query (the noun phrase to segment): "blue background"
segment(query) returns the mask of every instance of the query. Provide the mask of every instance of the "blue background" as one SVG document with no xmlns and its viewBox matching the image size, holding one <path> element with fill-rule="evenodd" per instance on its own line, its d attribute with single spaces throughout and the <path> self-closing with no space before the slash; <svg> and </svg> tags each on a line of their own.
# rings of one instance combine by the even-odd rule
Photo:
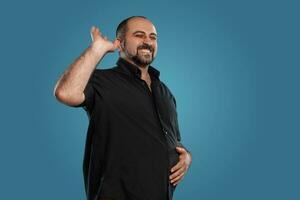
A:
<svg viewBox="0 0 300 200">
<path fill-rule="evenodd" d="M 298 1 L 272 1 L 260 0 L 244 1 L 240 0 L 172 1 L 60 1 L 56 0 L 40 1 L 1 1 L 0 12 L 1 97 L 0 182 L 0 199 L 10 200 L 19 199 L 45 200 L 80 199 L 85 198 L 82 170 L 82 163 L 88 118 L 83 109 L 68 107 L 58 102 L 53 95 L 53 89 L 58 78 L 68 66 L 90 43 L 89 29 L 93 25 L 99 26 L 104 35 L 113 40 L 116 27 L 121 20 L 132 15 L 145 15 L 157 26 L 159 47 L 157 58 L 153 64 L 161 71 L 161 78 L 171 89 L 177 100 L 182 142 L 193 153 L 193 161 L 190 170 L 175 192 L 174 200 L 191 199 L 217 200 L 222 199 L 231 200 L 300 199 L 299 188 L 300 172 L 299 149 L 299 100 L 300 50 L 299 5 Z M 114 53 L 106 56 L 98 68 L 114 67 L 118 54 Z"/>
</svg>

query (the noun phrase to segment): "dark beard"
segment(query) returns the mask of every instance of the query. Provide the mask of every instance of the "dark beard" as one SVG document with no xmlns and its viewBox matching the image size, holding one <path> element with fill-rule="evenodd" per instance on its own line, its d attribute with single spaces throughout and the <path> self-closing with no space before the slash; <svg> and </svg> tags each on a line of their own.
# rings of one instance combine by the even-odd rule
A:
<svg viewBox="0 0 300 200">
<path fill-rule="evenodd" d="M 141 66 L 146 66 L 152 63 L 154 59 L 153 57 L 153 53 L 148 57 L 152 57 L 150 58 L 146 58 L 143 56 L 138 54 L 138 51 L 136 55 L 132 57 L 132 60 L 136 65 Z"/>
<path fill-rule="evenodd" d="M 147 44 L 144 44 L 139 46 L 138 45 L 136 55 L 132 56 L 131 55 L 131 60 L 137 65 L 142 67 L 147 66 L 153 62 L 154 58 L 154 50 L 151 46 Z M 139 54 L 139 50 L 141 50 L 142 49 L 146 49 L 150 50 L 151 56 L 150 54 L 149 58 L 145 58 L 145 56 Z M 124 44 L 125 47 L 126 43 L 126 41 Z"/>
</svg>

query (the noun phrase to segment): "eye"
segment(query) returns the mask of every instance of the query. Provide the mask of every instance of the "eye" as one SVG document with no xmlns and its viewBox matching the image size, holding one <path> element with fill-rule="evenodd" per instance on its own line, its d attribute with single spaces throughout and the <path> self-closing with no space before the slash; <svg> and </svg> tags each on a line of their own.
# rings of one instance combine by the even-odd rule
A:
<svg viewBox="0 0 300 200">
<path fill-rule="evenodd" d="M 143 35 L 141 34 L 136 34 L 135 36 L 139 38 L 143 38 Z"/>
<path fill-rule="evenodd" d="M 157 37 L 153 36 L 150 38 L 153 40 L 157 40 Z"/>
</svg>

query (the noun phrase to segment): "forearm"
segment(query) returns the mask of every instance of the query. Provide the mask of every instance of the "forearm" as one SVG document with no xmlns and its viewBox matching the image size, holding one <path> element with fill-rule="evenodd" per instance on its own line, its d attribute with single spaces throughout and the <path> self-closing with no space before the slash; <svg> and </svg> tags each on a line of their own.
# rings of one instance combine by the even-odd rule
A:
<svg viewBox="0 0 300 200">
<path fill-rule="evenodd" d="M 75 60 L 63 74 L 59 79 L 56 84 L 54 91 L 57 98 L 64 103 L 71 105 L 75 105 L 82 102 L 84 98 L 83 92 L 90 77 L 92 73 L 95 69 L 98 62 L 103 58 L 107 51 L 106 49 L 96 48 L 91 45 Z"/>
</svg>

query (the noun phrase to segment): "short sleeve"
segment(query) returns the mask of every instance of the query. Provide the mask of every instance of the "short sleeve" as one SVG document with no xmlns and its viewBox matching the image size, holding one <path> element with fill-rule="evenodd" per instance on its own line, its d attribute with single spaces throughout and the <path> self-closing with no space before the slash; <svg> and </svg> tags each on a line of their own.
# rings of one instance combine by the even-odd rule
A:
<svg viewBox="0 0 300 200">
<path fill-rule="evenodd" d="M 93 72 L 84 90 L 85 100 L 80 104 L 73 107 L 81 107 L 85 110 L 89 112 L 91 112 L 94 106 L 95 92 L 94 85 L 94 81 L 95 72 Z"/>
</svg>

